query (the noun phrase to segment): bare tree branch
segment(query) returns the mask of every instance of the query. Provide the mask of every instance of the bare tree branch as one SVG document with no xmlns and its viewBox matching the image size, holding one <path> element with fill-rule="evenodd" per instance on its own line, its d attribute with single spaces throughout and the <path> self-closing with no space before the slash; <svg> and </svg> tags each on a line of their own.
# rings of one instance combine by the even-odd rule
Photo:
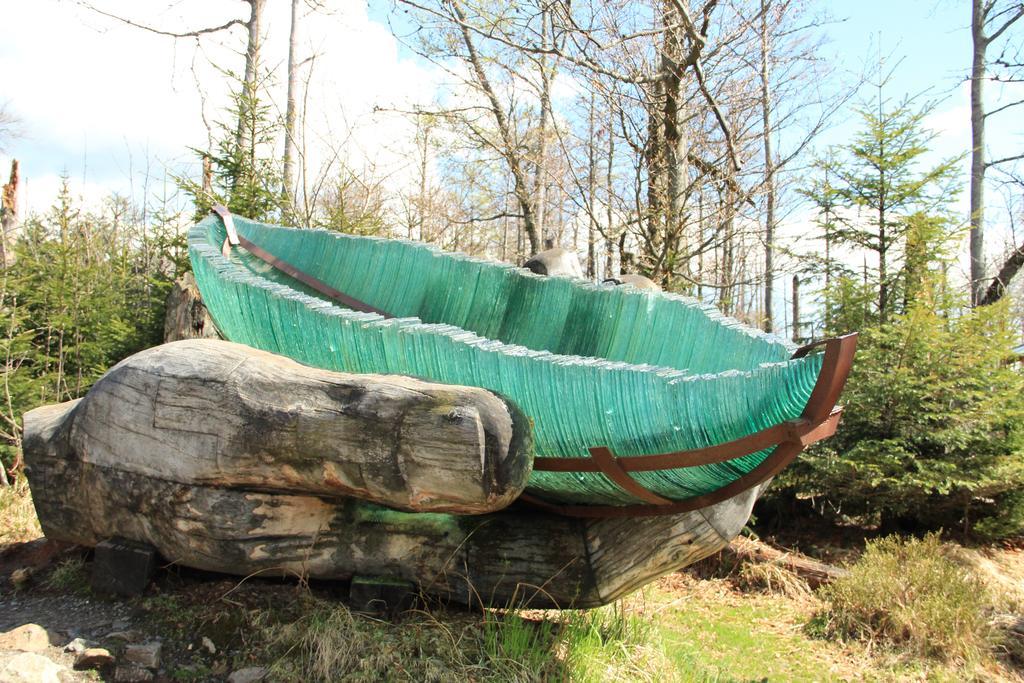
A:
<svg viewBox="0 0 1024 683">
<path fill-rule="evenodd" d="M 100 9 L 85 0 L 76 0 L 77 4 L 95 13 L 121 22 L 127 25 L 160 35 L 176 38 L 197 38 L 201 36 L 226 30 L 236 25 L 243 26 L 248 22 L 243 19 L 232 19 L 221 25 L 202 28 L 184 32 L 174 32 L 166 31 L 131 20 Z"/>
<path fill-rule="evenodd" d="M 1024 265 L 1024 245 L 1020 245 L 1006 260 L 997 275 L 990 284 L 979 304 L 983 306 L 992 304 L 1000 300 L 1006 293 L 1010 282 L 1017 274 Z"/>
</svg>

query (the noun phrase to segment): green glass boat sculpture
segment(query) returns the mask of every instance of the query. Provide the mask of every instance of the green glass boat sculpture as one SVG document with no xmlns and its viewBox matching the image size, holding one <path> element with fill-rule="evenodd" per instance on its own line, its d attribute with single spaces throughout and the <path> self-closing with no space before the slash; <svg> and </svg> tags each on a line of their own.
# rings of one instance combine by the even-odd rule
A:
<svg viewBox="0 0 1024 683">
<path fill-rule="evenodd" d="M 534 274 L 521 268 L 442 251 L 425 244 L 263 224 L 232 216 L 220 207 L 189 232 L 189 250 L 197 283 L 215 323 L 227 339 L 289 357 L 309 365 L 338 371 L 410 375 L 443 383 L 484 387 L 512 400 L 532 419 L 536 457 L 523 501 L 573 516 L 618 516 L 674 513 L 708 506 L 756 485 L 776 474 L 809 444 L 834 433 L 841 412 L 836 403 L 853 361 L 855 334 L 796 349 L 781 339 L 750 328 L 693 299 L 677 295 Z"/>
</svg>

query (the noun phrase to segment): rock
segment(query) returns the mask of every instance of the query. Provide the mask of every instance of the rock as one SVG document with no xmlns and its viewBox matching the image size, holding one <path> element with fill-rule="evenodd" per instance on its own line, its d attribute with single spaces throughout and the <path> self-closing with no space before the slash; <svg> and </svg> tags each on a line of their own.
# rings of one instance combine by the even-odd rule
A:
<svg viewBox="0 0 1024 683">
<path fill-rule="evenodd" d="M 147 669 L 136 665 L 128 664 L 120 664 L 116 669 L 114 673 L 113 680 L 117 683 L 144 683 L 153 680 L 154 674 Z"/>
<path fill-rule="evenodd" d="M 91 587 L 99 593 L 110 593 L 125 597 L 134 597 L 142 594 L 148 585 L 156 569 L 156 552 L 151 546 L 118 538 L 104 540 L 96 546 L 91 575 Z"/>
<path fill-rule="evenodd" d="M 249 667 L 233 671 L 227 678 L 227 683 L 257 683 L 266 679 L 269 674 L 269 669 L 262 667 Z"/>
<path fill-rule="evenodd" d="M 40 652 L 45 650 L 50 644 L 47 632 L 40 625 L 30 623 L 18 627 L 0 635 L 0 649 L 13 650 L 25 652 Z"/>
<path fill-rule="evenodd" d="M 120 640 L 128 642 L 134 641 L 139 638 L 139 634 L 133 630 L 116 630 L 109 633 L 104 637 L 107 639 L 116 640 Z"/>
<path fill-rule="evenodd" d="M 607 604 L 653 580 L 719 551 L 741 530 L 762 487 L 695 511 L 653 517 L 592 519 L 567 517 L 518 504 L 491 514 L 426 514 L 396 510 L 399 501 L 420 509 L 480 510 L 517 496 L 512 478 L 524 485 L 532 460 L 526 421 L 516 409 L 483 390 L 426 383 L 402 377 L 330 373 L 228 342 L 182 341 L 140 353 L 115 366 L 81 401 L 35 409 L 25 415 L 24 450 L 35 506 L 47 536 L 91 546 L 114 534 L 151 545 L 169 562 L 208 571 L 335 580 L 378 576 L 413 584 L 422 593 L 465 604 L 478 605 L 583 608 Z M 349 485 L 357 480 L 363 488 L 351 495 Z M 468 469 L 452 471 L 451 462 L 462 462 Z M 456 487 L 452 480 L 477 483 Z M 384 508 L 371 500 L 394 502 Z"/>
<path fill-rule="evenodd" d="M 88 647 L 84 639 L 77 637 L 70 641 L 64 648 L 64 652 L 77 654 L 85 651 Z"/>
<path fill-rule="evenodd" d="M 201 641 L 204 648 L 211 654 L 216 654 L 216 647 L 212 640 L 205 636 L 203 636 Z"/>
<path fill-rule="evenodd" d="M 562 248 L 553 248 L 539 252 L 524 263 L 523 267 L 539 275 L 562 277 L 583 278 L 583 271 L 578 258 L 575 253 L 566 250 Z"/>
<path fill-rule="evenodd" d="M 103 648 L 88 648 L 77 654 L 75 659 L 74 668 L 77 670 L 101 669 L 113 663 L 115 659 L 107 649 Z"/>
<path fill-rule="evenodd" d="M 66 667 L 57 664 L 46 657 L 33 653 L 21 653 L 10 658 L 5 662 L 0 662 L 0 683 L 61 683 L 61 673 L 66 671 Z"/>
<path fill-rule="evenodd" d="M 131 644 L 126 647 L 123 654 L 126 661 L 151 669 L 157 669 L 160 665 L 162 646 L 160 642 L 154 641 L 142 644 Z"/>
<path fill-rule="evenodd" d="M 662 287 L 657 284 L 645 276 L 637 274 L 623 274 L 616 278 L 621 284 L 626 284 L 631 285 L 639 289 L 655 291 L 662 291 Z"/>
</svg>

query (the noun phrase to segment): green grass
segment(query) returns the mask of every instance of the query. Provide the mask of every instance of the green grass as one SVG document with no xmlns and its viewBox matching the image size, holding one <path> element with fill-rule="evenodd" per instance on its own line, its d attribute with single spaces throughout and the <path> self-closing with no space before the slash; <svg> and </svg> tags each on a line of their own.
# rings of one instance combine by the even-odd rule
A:
<svg viewBox="0 0 1024 683">
<path fill-rule="evenodd" d="M 569 613 L 562 624 L 561 637 L 562 664 L 569 680 L 587 682 L 631 680 L 629 681 L 669 681 L 680 680 L 666 649 L 666 644 L 657 623 L 646 610 L 646 592 L 642 601 L 618 602 L 600 609 Z"/>
<path fill-rule="evenodd" d="M 64 559 L 52 568 L 42 583 L 47 589 L 55 591 L 63 591 L 83 594 L 91 592 L 84 556 L 79 555 Z"/>
<path fill-rule="evenodd" d="M 698 674 L 701 680 L 716 681 L 776 680 L 783 681 L 813 681 L 830 680 L 833 676 L 827 664 L 817 660 L 809 652 L 815 648 L 793 623 L 792 615 L 780 604 L 781 600 L 769 598 L 722 605 L 720 599 L 697 596 L 666 611 L 663 628 L 673 661 L 678 669 Z"/>
</svg>

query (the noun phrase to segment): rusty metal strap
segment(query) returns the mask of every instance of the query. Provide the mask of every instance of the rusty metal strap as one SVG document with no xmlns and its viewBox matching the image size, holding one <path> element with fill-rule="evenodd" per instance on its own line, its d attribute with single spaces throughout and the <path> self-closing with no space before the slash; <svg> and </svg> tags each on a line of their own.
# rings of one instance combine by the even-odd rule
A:
<svg viewBox="0 0 1024 683">
<path fill-rule="evenodd" d="M 225 207 L 218 205 L 212 208 L 213 212 L 220 216 L 225 225 L 228 235 L 224 246 L 226 251 L 232 245 L 239 245 L 251 254 L 283 273 L 304 284 L 334 301 L 348 308 L 363 312 L 376 313 L 385 318 L 393 318 L 388 313 L 347 295 L 268 252 L 236 232 L 231 214 Z"/>
<path fill-rule="evenodd" d="M 856 348 L 857 334 L 852 334 L 820 341 L 798 349 L 792 358 L 801 358 L 815 348 L 824 346 L 825 354 L 817 381 L 800 418 L 784 422 L 739 439 L 706 448 L 654 455 L 615 457 L 607 446 L 590 448 L 590 458 L 535 458 L 534 469 L 541 471 L 570 472 L 601 472 L 621 488 L 647 504 L 626 506 L 553 504 L 527 494 L 519 497 L 523 502 L 560 514 L 579 517 L 616 517 L 645 516 L 685 512 L 716 503 L 762 483 L 779 472 L 809 445 L 835 434 L 843 409 L 836 404 L 850 372 Z M 682 501 L 670 501 L 647 489 L 627 473 L 637 471 L 654 471 L 698 466 L 722 462 L 761 451 L 774 446 L 774 450 L 761 464 L 729 484 L 709 493 Z"/>
<path fill-rule="evenodd" d="M 816 425 L 802 418 L 781 423 L 742 438 L 709 447 L 656 455 L 626 456 L 615 459 L 618 467 L 627 472 L 646 472 L 699 466 L 718 463 L 749 455 L 786 442 L 799 442 L 804 446 L 832 435 L 838 425 L 841 409 L 836 409 L 825 421 Z M 567 472 L 605 472 L 596 457 L 596 451 L 610 451 L 605 447 L 590 448 L 591 457 L 536 457 L 534 463 L 534 469 L 540 471 Z"/>
</svg>

